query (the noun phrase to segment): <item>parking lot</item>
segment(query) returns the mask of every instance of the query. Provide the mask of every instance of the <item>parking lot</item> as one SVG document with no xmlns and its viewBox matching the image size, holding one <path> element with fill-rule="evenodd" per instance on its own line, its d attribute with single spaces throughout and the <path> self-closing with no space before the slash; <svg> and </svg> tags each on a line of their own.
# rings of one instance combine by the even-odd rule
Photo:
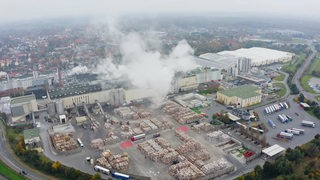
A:
<svg viewBox="0 0 320 180">
<path fill-rule="evenodd" d="M 289 96 L 287 100 L 290 104 L 289 109 L 282 110 L 269 115 L 264 114 L 265 105 L 254 110 L 258 112 L 261 122 L 264 122 L 268 130 L 265 134 L 270 145 L 278 144 L 286 148 L 290 147 L 293 148 L 297 146 L 305 143 L 309 141 L 314 138 L 314 136 L 320 132 L 320 124 L 318 120 L 314 117 L 310 115 L 301 108 L 297 103 L 293 101 L 293 96 Z M 278 133 L 285 130 L 285 129 L 295 128 L 304 129 L 305 133 L 301 135 L 294 135 L 292 140 L 285 141 L 281 141 L 274 139 Z M 283 114 L 288 115 L 294 119 L 286 123 L 281 123 L 278 119 L 278 114 Z M 315 128 L 300 125 L 302 120 L 312 121 L 316 124 Z M 268 123 L 268 119 L 271 119 L 276 124 L 276 128 L 273 129 Z M 297 113 L 298 115 L 294 114 Z"/>
</svg>

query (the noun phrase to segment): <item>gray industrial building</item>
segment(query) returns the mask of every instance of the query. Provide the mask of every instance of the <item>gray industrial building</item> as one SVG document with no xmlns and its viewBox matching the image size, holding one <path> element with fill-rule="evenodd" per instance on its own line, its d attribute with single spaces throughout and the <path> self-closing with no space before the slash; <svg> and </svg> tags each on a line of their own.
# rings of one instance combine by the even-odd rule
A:
<svg viewBox="0 0 320 180">
<path fill-rule="evenodd" d="M 28 96 L 23 96 L 12 98 L 10 103 L 11 115 L 11 124 L 28 123 L 28 120 L 31 124 L 34 120 L 34 115 L 33 115 L 35 111 L 38 111 L 38 108 L 36 100 L 35 95 L 26 95 Z"/>
<path fill-rule="evenodd" d="M 110 90 L 109 94 L 110 96 L 110 105 L 115 106 L 120 106 L 126 102 L 125 97 L 125 93 L 123 88 L 119 88 L 121 89 L 114 89 Z"/>
<path fill-rule="evenodd" d="M 247 58 L 239 58 L 237 61 L 237 75 L 242 74 L 246 74 L 250 73 L 251 67 L 251 59 Z"/>
</svg>

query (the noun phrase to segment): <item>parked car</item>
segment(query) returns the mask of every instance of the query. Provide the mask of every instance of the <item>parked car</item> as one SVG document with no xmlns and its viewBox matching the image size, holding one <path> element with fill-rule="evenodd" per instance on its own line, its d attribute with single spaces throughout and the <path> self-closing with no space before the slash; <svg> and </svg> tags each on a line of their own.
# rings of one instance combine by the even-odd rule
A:
<svg viewBox="0 0 320 180">
<path fill-rule="evenodd" d="M 25 170 L 21 170 L 20 173 L 20 174 L 24 175 L 28 175 L 28 174 Z"/>
<path fill-rule="evenodd" d="M 297 116 L 299 116 L 299 114 L 297 113 L 294 114 Z"/>
<path fill-rule="evenodd" d="M 254 155 L 254 152 L 250 151 L 248 151 L 244 153 L 245 158 L 246 157 L 250 157 L 250 156 Z"/>
</svg>

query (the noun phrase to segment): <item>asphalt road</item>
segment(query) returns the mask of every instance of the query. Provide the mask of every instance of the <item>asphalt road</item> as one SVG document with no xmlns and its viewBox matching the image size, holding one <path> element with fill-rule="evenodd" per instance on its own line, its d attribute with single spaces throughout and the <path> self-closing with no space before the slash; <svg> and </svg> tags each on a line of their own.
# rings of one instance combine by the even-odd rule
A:
<svg viewBox="0 0 320 180">
<path fill-rule="evenodd" d="M 17 172 L 19 172 L 23 169 L 24 170 L 29 174 L 25 176 L 28 178 L 34 180 L 53 179 L 55 178 L 49 177 L 41 173 L 30 168 L 26 165 L 21 162 L 14 154 L 6 140 L 5 135 L 5 129 L 3 123 L 0 123 L 1 134 L 0 135 L 0 159 L 11 168 Z"/>
<path fill-rule="evenodd" d="M 304 91 L 303 87 L 301 85 L 300 80 L 303 75 L 303 74 L 308 68 L 309 67 L 312 60 L 313 59 L 314 59 L 317 53 L 316 49 L 315 48 L 312 44 L 313 43 L 309 42 L 309 46 L 312 52 L 305 60 L 301 67 L 297 69 L 296 73 L 295 74 L 292 79 L 292 83 L 296 84 L 296 85 L 299 90 L 299 91 L 303 93 L 305 97 L 306 98 L 313 101 L 319 101 L 315 98 L 315 94 L 314 94 Z"/>
</svg>

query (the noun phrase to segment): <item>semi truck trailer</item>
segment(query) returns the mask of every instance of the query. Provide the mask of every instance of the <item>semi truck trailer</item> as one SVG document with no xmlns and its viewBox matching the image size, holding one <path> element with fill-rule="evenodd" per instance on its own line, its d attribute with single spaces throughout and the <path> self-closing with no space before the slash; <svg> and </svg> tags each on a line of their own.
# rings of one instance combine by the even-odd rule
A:
<svg viewBox="0 0 320 180">
<path fill-rule="evenodd" d="M 315 128 L 313 127 L 315 127 L 315 123 L 311 121 L 309 121 L 303 120 L 301 123 L 302 126 L 311 127 Z"/>
</svg>

